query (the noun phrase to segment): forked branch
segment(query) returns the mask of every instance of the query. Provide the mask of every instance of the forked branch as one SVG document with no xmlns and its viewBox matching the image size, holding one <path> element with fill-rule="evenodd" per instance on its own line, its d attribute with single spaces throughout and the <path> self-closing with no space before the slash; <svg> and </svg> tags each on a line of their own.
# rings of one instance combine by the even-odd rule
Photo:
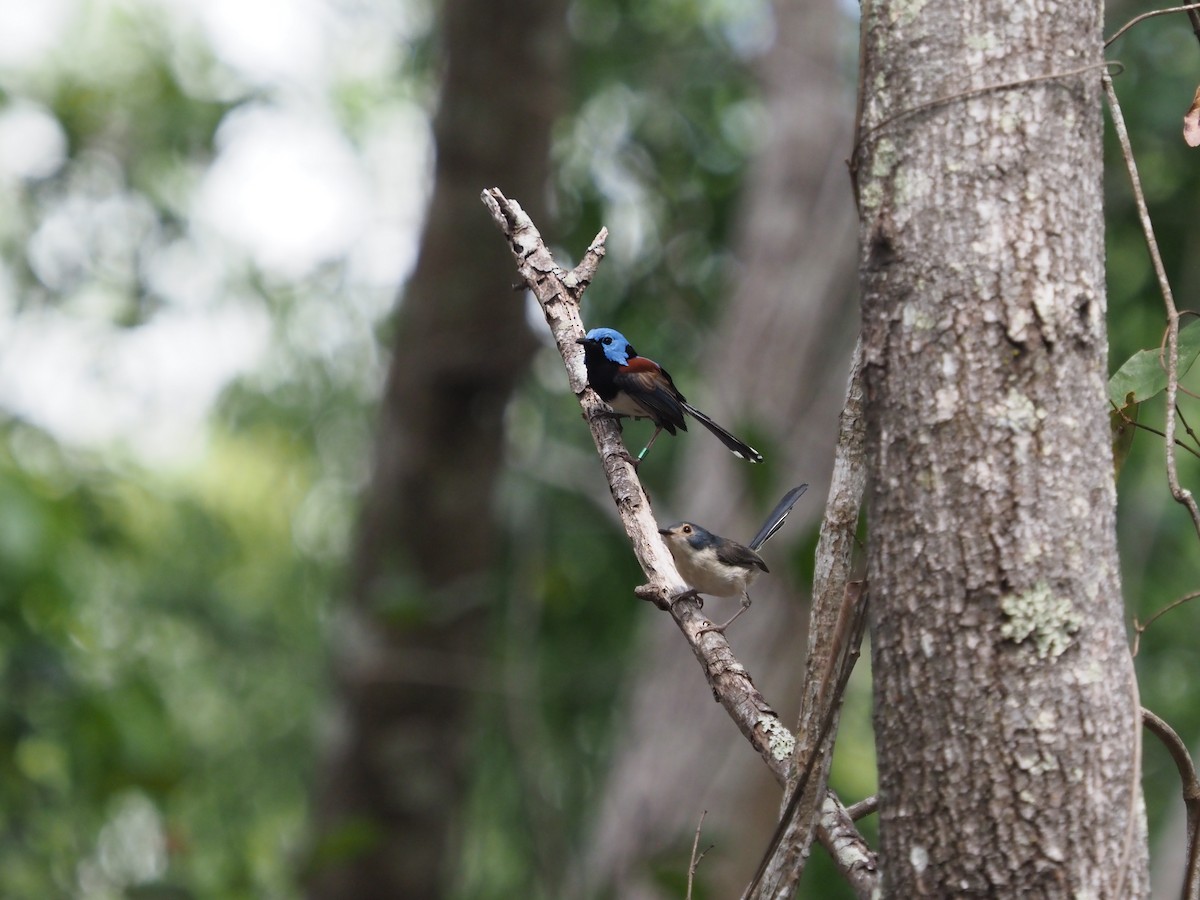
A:
<svg viewBox="0 0 1200 900">
<path fill-rule="evenodd" d="M 620 517 L 648 583 L 634 592 L 670 614 L 684 635 L 703 670 L 713 693 L 781 785 L 787 782 L 795 741 L 791 732 L 765 700 L 721 633 L 703 630 L 710 623 L 701 613 L 698 601 L 670 601 L 688 589 L 657 531 L 651 507 L 613 420 L 605 415 L 607 407 L 588 386 L 581 352 L 576 340 L 584 335 L 578 303 L 603 256 L 607 232 L 602 228 L 580 264 L 568 273 L 555 263 L 538 230 L 520 206 L 494 188 L 484 191 L 481 198 L 510 245 L 521 278 L 541 306 L 591 432 Z M 822 811 L 823 844 L 860 895 L 874 886 L 874 872 L 863 869 L 862 860 L 875 858 L 836 798 L 829 794 Z"/>
</svg>

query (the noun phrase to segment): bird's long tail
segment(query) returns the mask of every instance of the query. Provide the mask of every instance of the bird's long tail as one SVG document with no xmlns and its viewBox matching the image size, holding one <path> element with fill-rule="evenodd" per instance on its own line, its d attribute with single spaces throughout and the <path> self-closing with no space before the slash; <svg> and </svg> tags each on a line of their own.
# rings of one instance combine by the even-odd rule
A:
<svg viewBox="0 0 1200 900">
<path fill-rule="evenodd" d="M 796 502 L 807 490 L 809 484 L 805 483 L 787 492 L 764 522 L 759 531 L 748 545 L 750 549 L 756 550 L 764 544 L 780 528 Z"/>
<path fill-rule="evenodd" d="M 762 454 L 739 439 L 704 413 L 687 403 L 683 403 L 684 409 L 711 432 L 732 452 L 737 456 L 752 463 L 762 462 Z"/>
</svg>

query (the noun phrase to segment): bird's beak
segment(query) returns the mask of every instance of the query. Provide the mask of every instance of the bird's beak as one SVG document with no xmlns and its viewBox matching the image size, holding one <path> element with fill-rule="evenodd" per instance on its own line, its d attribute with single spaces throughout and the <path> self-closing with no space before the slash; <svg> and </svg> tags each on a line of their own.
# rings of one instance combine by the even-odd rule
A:
<svg viewBox="0 0 1200 900">
<path fill-rule="evenodd" d="M 576 339 L 575 343 L 582 345 L 585 345 L 591 342 L 587 337 L 582 338 Z"/>
<path fill-rule="evenodd" d="M 670 529 L 659 529 L 658 532 L 661 535 L 668 536 L 672 533 Z"/>
</svg>

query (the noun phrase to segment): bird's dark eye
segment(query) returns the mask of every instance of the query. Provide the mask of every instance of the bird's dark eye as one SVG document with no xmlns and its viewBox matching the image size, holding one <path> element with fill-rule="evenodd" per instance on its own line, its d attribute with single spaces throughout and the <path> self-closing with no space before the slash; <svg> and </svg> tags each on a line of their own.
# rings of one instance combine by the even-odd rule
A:
<svg viewBox="0 0 1200 900">
<path fill-rule="evenodd" d="M 612 343 L 612 339 L 613 338 L 605 336 L 607 337 L 602 338 L 602 343 L 606 345 L 610 345 Z"/>
<path fill-rule="evenodd" d="M 688 534 L 692 533 L 692 529 L 690 525 L 685 525 L 682 529 L 683 534 Z"/>
</svg>

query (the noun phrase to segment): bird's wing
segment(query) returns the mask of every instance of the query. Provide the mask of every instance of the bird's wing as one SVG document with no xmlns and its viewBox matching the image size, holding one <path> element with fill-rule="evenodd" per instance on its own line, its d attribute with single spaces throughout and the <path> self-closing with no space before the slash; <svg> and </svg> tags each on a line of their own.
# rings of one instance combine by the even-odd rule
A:
<svg viewBox="0 0 1200 900">
<path fill-rule="evenodd" d="M 729 539 L 721 544 L 716 548 L 716 557 L 722 564 L 744 568 L 756 567 L 765 572 L 770 572 L 765 563 L 759 555 L 751 549 Z"/>
<path fill-rule="evenodd" d="M 796 502 L 807 490 L 809 484 L 805 483 L 787 492 L 764 522 L 759 531 L 750 543 L 748 547 L 755 549 L 760 547 L 780 528 Z"/>
<path fill-rule="evenodd" d="M 675 387 L 669 374 L 656 363 L 644 357 L 634 357 L 629 360 L 627 365 L 619 367 L 613 378 L 614 385 L 645 410 L 646 416 L 673 435 L 676 428 L 686 430 L 683 408 L 683 397 Z"/>
</svg>

